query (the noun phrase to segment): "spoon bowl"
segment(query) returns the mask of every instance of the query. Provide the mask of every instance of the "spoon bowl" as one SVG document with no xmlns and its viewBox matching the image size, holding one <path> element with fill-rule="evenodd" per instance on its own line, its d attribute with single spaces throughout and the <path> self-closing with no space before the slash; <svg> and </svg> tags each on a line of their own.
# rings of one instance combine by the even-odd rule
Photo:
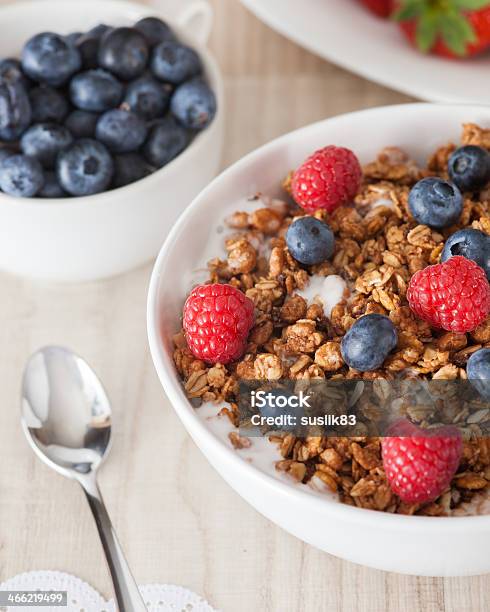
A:
<svg viewBox="0 0 490 612">
<path fill-rule="evenodd" d="M 110 449 L 111 441 L 111 407 L 104 388 L 88 364 L 81 358 L 65 348 L 52 346 L 40 349 L 29 360 L 25 369 L 22 388 L 22 422 L 27 437 L 36 454 L 53 469 L 67 477 L 78 478 L 80 474 L 87 474 L 92 471 L 96 471 Z"/>
</svg>

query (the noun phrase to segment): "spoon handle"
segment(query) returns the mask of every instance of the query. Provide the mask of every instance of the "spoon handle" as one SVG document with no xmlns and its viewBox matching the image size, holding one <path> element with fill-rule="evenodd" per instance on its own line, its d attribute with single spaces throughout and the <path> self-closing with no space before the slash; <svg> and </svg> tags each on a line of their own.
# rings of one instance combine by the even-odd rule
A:
<svg viewBox="0 0 490 612">
<path fill-rule="evenodd" d="M 90 476 L 78 479 L 83 488 L 94 517 L 112 578 L 117 605 L 120 612 L 148 612 L 136 583 L 133 577 L 109 517 L 95 477 Z"/>
</svg>

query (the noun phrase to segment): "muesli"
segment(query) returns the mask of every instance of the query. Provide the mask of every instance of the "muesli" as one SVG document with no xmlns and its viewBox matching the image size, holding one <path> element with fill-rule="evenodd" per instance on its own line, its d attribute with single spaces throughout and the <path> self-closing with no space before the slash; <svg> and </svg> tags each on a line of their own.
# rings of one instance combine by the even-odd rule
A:
<svg viewBox="0 0 490 612">
<path fill-rule="evenodd" d="M 174 359 L 189 398 L 197 405 L 214 401 L 220 414 L 238 426 L 238 384 L 239 380 L 269 380 L 360 379 L 377 383 L 405 376 L 434 380 L 472 380 L 484 400 L 487 389 L 481 379 L 490 378 L 490 209 L 490 131 L 469 123 L 463 126 L 462 145 L 447 144 L 432 153 L 425 168 L 420 167 L 402 150 L 389 146 L 361 170 L 353 152 L 332 145 L 315 153 L 284 181 L 284 199 L 273 199 L 264 194 L 253 195 L 258 207 L 252 213 L 236 211 L 226 221 L 230 231 L 225 241 L 226 258 L 217 257 L 208 263 L 209 284 L 194 288 L 185 305 L 183 331 L 176 335 Z M 302 484 L 319 480 L 345 504 L 395 513 L 441 516 L 482 511 L 490 480 L 490 411 L 482 400 L 482 408 L 470 412 L 462 406 L 444 406 L 439 415 L 441 427 L 430 439 L 395 430 L 392 437 L 373 437 L 362 422 L 356 437 L 309 436 L 303 439 L 285 431 L 268 436 L 282 457 L 274 467 Z M 238 449 L 251 447 L 256 440 L 240 436 L 238 430 L 229 433 L 230 442 Z M 409 427 L 417 428 L 426 416 L 420 407 L 406 414 Z M 448 430 L 459 424 L 458 436 Z"/>
</svg>

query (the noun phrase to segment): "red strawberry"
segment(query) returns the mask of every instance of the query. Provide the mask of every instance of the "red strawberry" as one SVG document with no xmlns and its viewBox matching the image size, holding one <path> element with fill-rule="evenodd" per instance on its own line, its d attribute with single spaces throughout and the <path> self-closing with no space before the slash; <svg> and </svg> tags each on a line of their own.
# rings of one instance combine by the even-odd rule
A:
<svg viewBox="0 0 490 612">
<path fill-rule="evenodd" d="M 490 47 L 490 0 L 399 0 L 399 9 L 394 18 L 400 22 L 400 26 L 414 46 L 424 53 L 430 52 L 447 57 L 455 58 L 468 57 L 475 55 Z"/>
<path fill-rule="evenodd" d="M 394 6 L 394 0 L 360 0 L 360 2 L 368 8 L 372 12 L 380 17 L 386 18 L 390 15 L 393 10 Z"/>
<path fill-rule="evenodd" d="M 432 501 L 442 494 L 449 485 L 459 465 L 462 452 L 462 439 L 458 428 L 446 426 L 435 429 L 422 429 L 411 423 L 406 419 L 401 419 L 388 430 L 389 437 L 382 438 L 382 450 L 383 464 L 387 479 L 394 493 L 407 503 L 424 503 Z"/>
</svg>

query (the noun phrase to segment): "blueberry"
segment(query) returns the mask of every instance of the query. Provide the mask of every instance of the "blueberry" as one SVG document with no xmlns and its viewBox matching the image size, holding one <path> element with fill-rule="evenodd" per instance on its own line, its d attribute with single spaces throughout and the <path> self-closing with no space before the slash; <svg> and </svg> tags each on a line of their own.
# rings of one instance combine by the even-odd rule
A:
<svg viewBox="0 0 490 612">
<path fill-rule="evenodd" d="M 41 86 L 32 89 L 29 93 L 29 97 L 32 110 L 32 120 L 35 123 L 50 122 L 62 123 L 69 112 L 69 104 L 65 96 L 55 89 L 48 86 Z"/>
<path fill-rule="evenodd" d="M 103 144 L 91 139 L 81 139 L 59 154 L 57 161 L 57 177 L 62 188 L 73 196 L 87 196 L 105 191 L 110 186 L 114 170 L 114 165 L 110 154 Z"/>
<path fill-rule="evenodd" d="M 0 78 L 7 77 L 11 80 L 20 81 L 28 91 L 31 85 L 31 83 L 27 77 L 23 74 L 21 64 L 18 59 L 11 58 L 7 58 L 0 61 Z"/>
<path fill-rule="evenodd" d="M 350 367 L 360 371 L 370 371 L 375 370 L 381 366 L 388 355 L 397 346 L 397 333 L 395 327 L 388 317 L 378 314 L 369 314 L 362 317 L 355 322 L 343 338 L 341 344 L 341 353 L 346 364 Z"/>
<path fill-rule="evenodd" d="M 155 123 L 151 130 L 143 149 L 144 156 L 151 165 L 157 168 L 163 167 L 176 157 L 188 146 L 190 139 L 188 132 L 177 123 L 172 117 L 168 117 Z"/>
<path fill-rule="evenodd" d="M 297 261 L 305 265 L 311 265 L 318 264 L 327 260 L 332 256 L 334 250 L 335 240 L 333 233 L 327 225 L 314 217 L 302 217 L 293 222 L 288 229 L 286 236 L 286 242 L 290 253 Z"/>
<path fill-rule="evenodd" d="M 98 24 L 98 25 L 88 31 L 88 35 L 94 36 L 100 39 L 104 35 L 110 30 L 114 29 L 113 28 L 105 24 Z"/>
<path fill-rule="evenodd" d="M 304 413 L 304 408 L 301 406 L 296 407 L 290 405 L 289 400 L 296 395 L 293 391 L 287 388 L 274 387 L 268 390 L 263 390 L 265 395 L 260 399 L 266 401 L 263 407 L 261 401 L 258 410 L 262 417 L 278 419 L 282 415 L 291 417 L 291 423 L 280 426 L 272 425 L 267 428 L 273 430 L 289 431 L 298 430 L 300 427 L 300 420 Z"/>
<path fill-rule="evenodd" d="M 69 147 L 73 142 L 73 137 L 67 128 L 58 124 L 52 123 L 44 123 L 31 126 L 23 135 L 21 139 L 21 147 L 23 154 L 35 158 L 42 164 L 44 168 L 53 168 L 58 154 L 58 153 Z"/>
<path fill-rule="evenodd" d="M 81 36 L 83 36 L 83 32 L 73 32 L 65 36 L 65 40 L 70 44 L 72 45 L 76 45 L 76 43 Z"/>
<path fill-rule="evenodd" d="M 483 398 L 490 402 L 490 348 L 484 348 L 473 353 L 468 360 L 466 369 L 468 378 L 473 386 Z"/>
<path fill-rule="evenodd" d="M 126 153 L 135 151 L 139 149 L 146 139 L 148 131 L 146 124 L 140 117 L 130 111 L 123 109 L 114 109 L 103 114 L 97 122 L 96 131 L 96 139 L 106 145 L 109 150 L 116 153 Z"/>
<path fill-rule="evenodd" d="M 84 34 L 76 42 L 76 46 L 82 58 L 82 69 L 86 70 L 98 68 L 98 54 L 100 39 L 96 36 L 88 34 Z"/>
<path fill-rule="evenodd" d="M 5 146 L 0 148 L 0 165 L 8 158 L 18 153 L 16 150 L 11 147 L 5 147 Z"/>
<path fill-rule="evenodd" d="M 448 161 L 448 172 L 451 179 L 461 191 L 476 191 L 484 187 L 490 180 L 490 155 L 486 150 L 478 146 L 468 145 L 459 148 L 453 152 Z"/>
<path fill-rule="evenodd" d="M 4 160 L 0 167 L 0 187 L 2 191 L 10 195 L 18 197 L 31 197 L 36 195 L 42 188 L 44 181 L 44 177 L 42 168 L 39 162 L 35 159 L 22 155 L 15 155 Z"/>
<path fill-rule="evenodd" d="M 96 124 L 100 116 L 99 114 L 80 110 L 74 110 L 67 117 L 64 124 L 70 131 L 75 138 L 93 138 L 95 135 Z"/>
<path fill-rule="evenodd" d="M 132 28 L 123 27 L 116 28 L 106 33 L 101 40 L 99 49 L 98 58 L 100 66 L 108 70 L 124 80 L 131 80 L 142 75 L 146 67 L 149 56 L 149 51 L 148 44 L 145 38 L 139 31 Z"/>
<path fill-rule="evenodd" d="M 171 29 L 165 22 L 158 18 L 154 17 L 148 17 L 137 22 L 134 27 L 144 35 L 149 45 L 153 47 L 164 41 L 175 39 L 175 35 Z"/>
<path fill-rule="evenodd" d="M 32 111 L 28 95 L 25 88 L 20 81 L 11 79 L 9 75 L 0 80 L 0 140 L 7 141 L 16 141 L 30 124 L 32 116 Z"/>
<path fill-rule="evenodd" d="M 71 44 L 66 41 L 63 37 L 46 31 L 35 36 L 28 41 L 22 50 L 22 69 L 33 80 L 57 87 L 66 83 L 74 73 L 81 69 L 81 57 L 79 51 Z"/>
<path fill-rule="evenodd" d="M 69 195 L 64 191 L 59 183 L 58 179 L 55 172 L 49 171 L 44 173 L 44 184 L 41 190 L 37 194 L 38 197 L 45 198 L 63 198 Z"/>
<path fill-rule="evenodd" d="M 216 113 L 216 100 L 214 94 L 206 82 L 198 78 L 187 82 L 177 88 L 171 99 L 171 111 L 174 116 L 185 128 L 196 130 L 201 130 L 207 127 L 212 121 Z"/>
<path fill-rule="evenodd" d="M 104 112 L 119 105 L 122 98 L 124 89 L 122 84 L 110 73 L 100 69 L 80 73 L 74 77 L 70 84 L 70 95 L 72 103 L 78 108 L 82 110 L 96 112 Z"/>
<path fill-rule="evenodd" d="M 462 211 L 463 205 L 463 198 L 461 193 L 456 186 L 440 178 L 432 177 L 421 179 L 411 190 L 408 201 L 410 210 L 415 220 L 419 223 L 435 228 L 443 228 L 451 225 L 458 221 Z"/>
<path fill-rule="evenodd" d="M 157 46 L 153 52 L 151 62 L 151 70 L 156 77 L 165 82 L 177 85 L 182 83 L 199 74 L 202 69 L 201 62 L 197 53 L 190 47 L 183 45 L 176 41 L 165 41 Z"/>
<path fill-rule="evenodd" d="M 468 228 L 457 231 L 447 239 L 441 257 L 443 263 L 453 256 L 462 256 L 472 260 L 484 270 L 490 282 L 490 237 L 479 230 Z"/>
<path fill-rule="evenodd" d="M 150 76 L 143 76 L 129 84 L 125 96 L 124 101 L 134 113 L 146 120 L 151 120 L 163 116 L 167 108 L 170 97 L 170 87 L 163 84 Z"/>
<path fill-rule="evenodd" d="M 153 169 L 142 156 L 137 153 L 129 153 L 115 156 L 114 161 L 114 166 L 115 168 L 113 182 L 113 187 L 118 188 L 135 182 L 147 176 L 153 172 Z"/>
</svg>

